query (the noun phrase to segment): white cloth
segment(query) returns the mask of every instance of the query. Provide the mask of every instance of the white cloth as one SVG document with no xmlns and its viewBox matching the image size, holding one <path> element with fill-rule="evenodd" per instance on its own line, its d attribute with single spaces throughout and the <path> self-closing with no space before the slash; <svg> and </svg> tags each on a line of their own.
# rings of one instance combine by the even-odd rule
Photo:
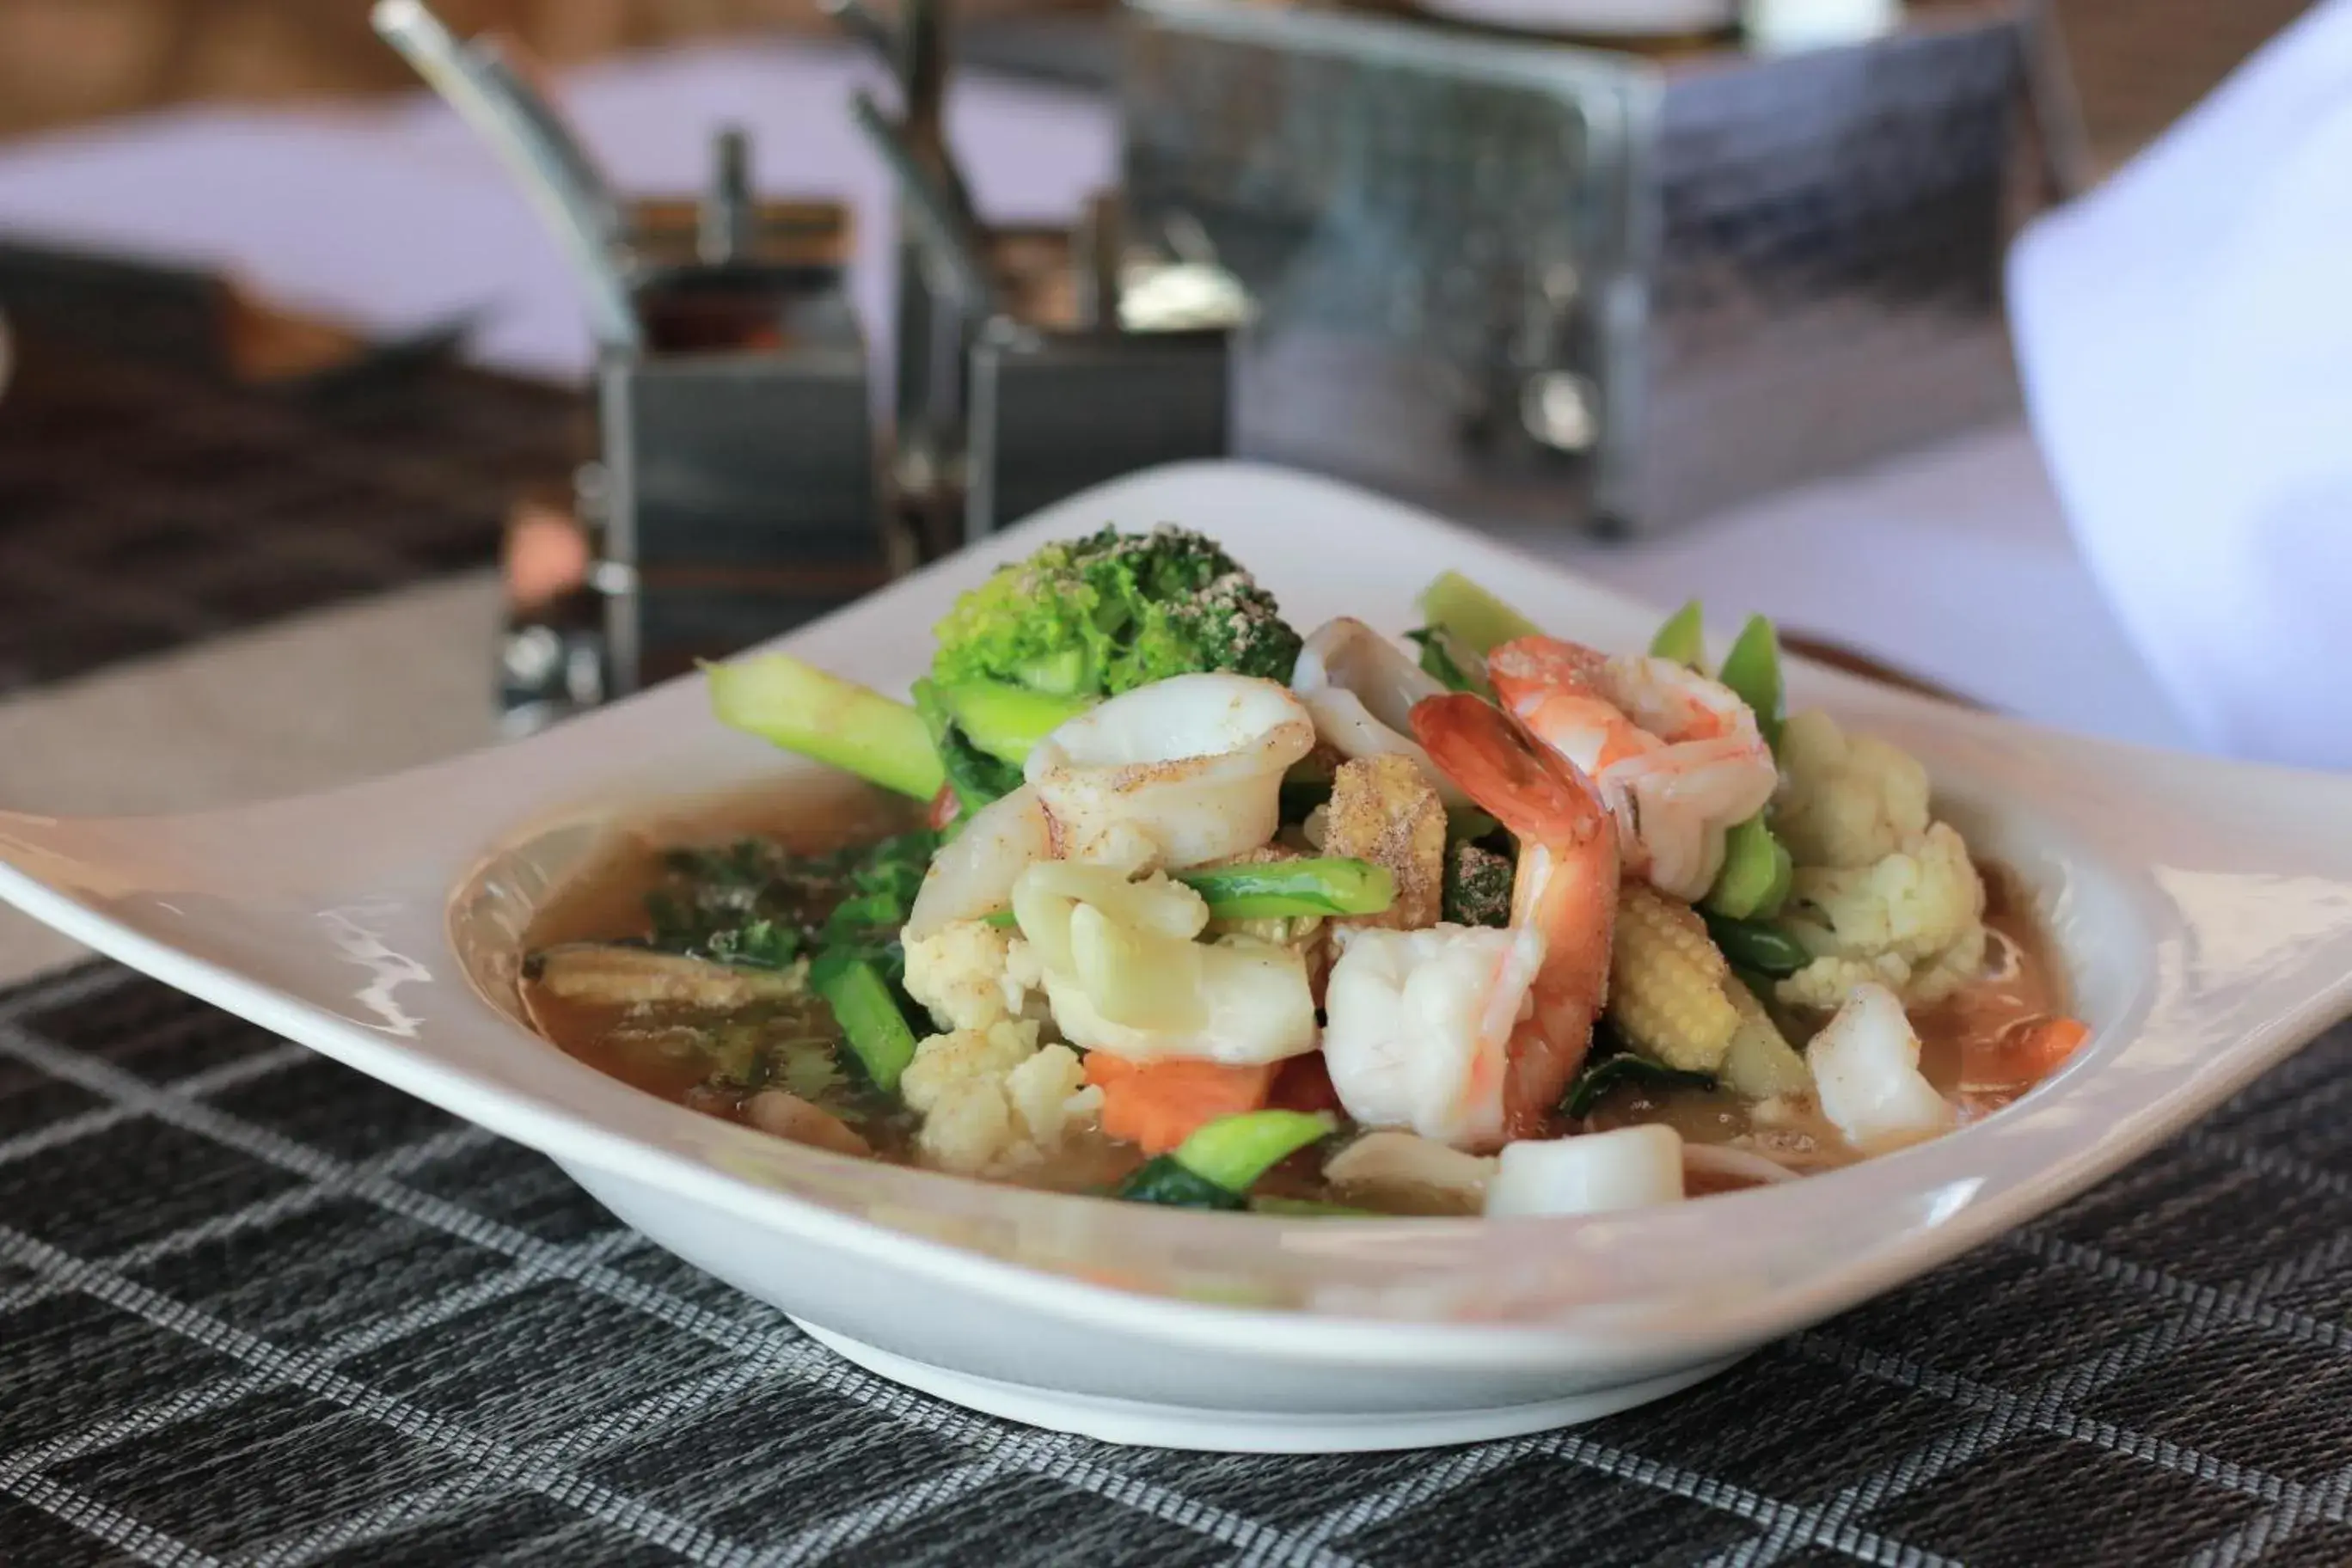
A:
<svg viewBox="0 0 2352 1568">
<path fill-rule="evenodd" d="M 2323 0 L 2156 143 L 2097 190 L 2033 226 L 2011 253 L 2010 294 L 2033 426 L 2083 552 L 2126 631 L 2203 749 L 2306 766 L 2352 768 L 2352 0 Z"/>
</svg>

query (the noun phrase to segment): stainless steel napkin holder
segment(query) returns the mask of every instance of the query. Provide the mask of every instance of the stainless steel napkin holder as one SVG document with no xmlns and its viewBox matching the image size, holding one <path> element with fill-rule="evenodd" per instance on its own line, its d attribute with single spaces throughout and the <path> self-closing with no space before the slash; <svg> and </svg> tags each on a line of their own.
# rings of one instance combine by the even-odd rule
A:
<svg viewBox="0 0 2352 1568">
<path fill-rule="evenodd" d="M 1140 229 L 1196 231 L 1252 295 L 1258 323 L 1239 355 L 1236 423 L 1244 452 L 1358 479 L 1481 520 L 1546 522 L 1599 531 L 1662 530 L 1998 418 L 2018 406 L 1998 287 L 2005 238 L 2030 199 L 2021 21 L 2011 9 L 1939 5 L 1876 42 L 1769 58 L 1727 47 L 1663 58 L 1466 32 L 1438 24 L 1219 0 L 1132 0 L 1121 87 L 1128 202 Z"/>
</svg>

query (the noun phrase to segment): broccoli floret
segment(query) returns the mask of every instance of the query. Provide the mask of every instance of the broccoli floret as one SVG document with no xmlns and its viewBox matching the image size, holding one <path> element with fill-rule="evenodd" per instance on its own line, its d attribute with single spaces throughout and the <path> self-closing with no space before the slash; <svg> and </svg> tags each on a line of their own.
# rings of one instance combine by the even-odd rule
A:
<svg viewBox="0 0 2352 1568">
<path fill-rule="evenodd" d="M 1287 681 L 1301 645 L 1299 635 L 1280 617 L 1275 600 L 1212 541 L 1188 531 L 1164 525 L 1147 534 L 1122 534 L 1110 528 L 1081 540 L 1050 544 L 962 595 L 938 626 L 932 679 L 943 686 L 968 680 L 1006 680 L 1060 696 L 1110 696 L 1181 673 L 1222 670 Z"/>
<path fill-rule="evenodd" d="M 1462 842 L 1450 850 L 1444 878 L 1442 912 L 1444 921 L 1457 924 L 1497 927 L 1509 925 L 1514 868 L 1510 858 L 1475 844 Z"/>
</svg>

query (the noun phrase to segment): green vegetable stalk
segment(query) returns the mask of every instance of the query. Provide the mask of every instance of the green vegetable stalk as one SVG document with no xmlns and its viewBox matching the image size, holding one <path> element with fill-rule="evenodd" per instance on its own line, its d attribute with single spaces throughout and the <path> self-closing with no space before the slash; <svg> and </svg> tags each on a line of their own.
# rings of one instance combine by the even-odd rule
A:
<svg viewBox="0 0 2352 1568">
<path fill-rule="evenodd" d="M 1727 836 L 1724 865 L 1704 901 L 1705 910 L 1733 920 L 1764 919 L 1776 914 L 1790 891 L 1793 879 L 1793 859 L 1760 814 L 1735 826 Z"/>
<path fill-rule="evenodd" d="M 1689 601 L 1663 625 L 1654 638 L 1649 652 L 1654 657 L 1672 660 L 1702 674 L 1706 674 L 1703 615 L 1701 602 L 1696 598 Z"/>
<path fill-rule="evenodd" d="M 910 707 L 786 655 L 773 654 L 706 667 L 712 707 L 721 723 L 756 735 L 779 747 L 843 769 L 895 792 L 927 801 L 936 795 L 946 776 L 920 716 Z"/>
<path fill-rule="evenodd" d="M 1248 1205 L 1250 1189 L 1276 1164 L 1336 1131 L 1337 1121 L 1328 1114 L 1265 1109 L 1221 1118 L 1200 1128 L 1171 1153 L 1150 1161 L 1122 1183 L 1116 1194 L 1125 1200 L 1184 1207 L 1237 1210 Z"/>
<path fill-rule="evenodd" d="M 1785 718 L 1785 696 L 1777 633 L 1770 620 L 1759 615 L 1750 616 L 1727 655 L 1717 679 L 1751 708 L 1765 741 L 1777 752 Z"/>
<path fill-rule="evenodd" d="M 1796 973 L 1811 962 L 1811 955 L 1801 942 L 1780 929 L 1761 921 L 1727 918 L 1702 907 L 1701 911 L 1710 935 L 1733 968 L 1776 980 Z"/>
<path fill-rule="evenodd" d="M 896 1096 L 902 1073 L 915 1056 L 917 1040 L 888 982 L 871 962 L 841 952 L 828 952 L 811 965 L 810 983 L 831 1008 L 848 1047 L 868 1080 L 881 1092 Z"/>
<path fill-rule="evenodd" d="M 1394 902 L 1394 879 L 1388 868 L 1356 858 L 1327 858 L 1266 862 L 1178 872 L 1173 876 L 1201 894 L 1216 919 L 1239 920 L 1321 915 L 1344 916 L 1379 913 Z"/>
<path fill-rule="evenodd" d="M 1501 644 L 1540 632 L 1536 625 L 1483 588 L 1459 574 L 1447 571 L 1424 588 L 1417 602 L 1428 624 L 1459 641 L 1482 658 Z"/>
<path fill-rule="evenodd" d="M 1244 920 L 1373 914 L 1386 910 L 1394 900 L 1393 876 L 1387 868 L 1357 858 L 1326 857 L 1172 872 L 1170 877 L 1201 893 L 1213 919 Z M 985 917 L 987 923 L 1004 927 L 1018 923 L 1009 909 Z"/>
<path fill-rule="evenodd" d="M 966 738 L 983 753 L 1018 769 L 1037 743 L 1065 721 L 1093 705 L 1090 698 L 1051 695 L 1019 685 L 990 680 L 970 680 L 937 687 L 939 700 Z"/>
</svg>

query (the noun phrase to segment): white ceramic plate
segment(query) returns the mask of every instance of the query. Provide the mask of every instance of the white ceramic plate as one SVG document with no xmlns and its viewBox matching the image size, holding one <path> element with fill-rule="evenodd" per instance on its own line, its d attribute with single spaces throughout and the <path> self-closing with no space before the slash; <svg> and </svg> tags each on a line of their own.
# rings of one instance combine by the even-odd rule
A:
<svg viewBox="0 0 2352 1568">
<path fill-rule="evenodd" d="M 517 935 L 550 890 L 601 853 L 615 819 L 677 802 L 680 790 L 815 784 L 814 771 L 709 721 L 698 682 L 669 686 L 524 742 L 332 794 L 194 816 L 110 821 L 0 814 L 0 897 L 135 967 L 551 1156 L 620 1217 L 695 1264 L 782 1308 L 882 1373 L 1010 1417 L 1117 1439 L 1225 1448 L 1377 1447 L 1464 1440 L 1548 1427 L 1654 1396 L 1920 1272 L 2060 1202 L 2189 1122 L 2352 1006 L 2352 783 L 2155 753 L 2055 735 L 1800 666 L 1791 700 L 1822 704 L 1921 753 L 1969 841 L 2022 875 L 2059 941 L 2092 1041 L 2063 1072 L 2020 1104 L 1952 1137 L 1839 1173 L 1638 1215 L 1582 1219 L 1322 1221 L 1185 1213 L 1028 1192 L 834 1157 L 685 1110 L 598 1074 L 526 1032 L 513 994 Z M 1550 627 L 1608 647 L 1646 640 L 1657 614 L 1407 509 L 1326 482 L 1246 465 L 1166 468 L 1105 488 L 793 636 L 788 645 L 818 663 L 896 690 L 927 663 L 928 627 L 958 591 L 1048 537 L 1178 521 L 1222 538 L 1305 626 L 1342 611 L 1401 630 L 1419 585 L 1449 566 L 1492 584 Z"/>
</svg>

